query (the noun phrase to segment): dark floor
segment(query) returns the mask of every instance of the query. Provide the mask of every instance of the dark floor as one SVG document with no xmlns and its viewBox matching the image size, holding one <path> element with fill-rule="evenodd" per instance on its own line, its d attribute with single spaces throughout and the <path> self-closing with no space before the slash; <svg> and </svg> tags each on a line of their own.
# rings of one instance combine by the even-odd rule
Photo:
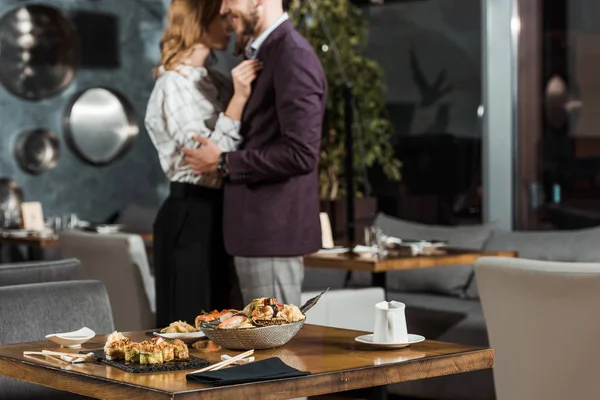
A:
<svg viewBox="0 0 600 400">
<path fill-rule="evenodd" d="M 382 397 L 380 392 L 375 392 L 367 390 L 356 390 L 347 392 L 328 395 L 318 396 L 309 397 L 309 400 L 423 400 L 418 398 L 398 396 L 397 395 L 387 394 L 387 397 Z"/>
</svg>

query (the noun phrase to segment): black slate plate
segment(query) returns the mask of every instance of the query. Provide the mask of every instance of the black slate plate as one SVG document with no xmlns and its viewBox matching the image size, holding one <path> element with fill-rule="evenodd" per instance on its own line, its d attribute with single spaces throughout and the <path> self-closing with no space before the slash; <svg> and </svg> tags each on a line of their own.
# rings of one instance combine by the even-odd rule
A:
<svg viewBox="0 0 600 400">
<path fill-rule="evenodd" d="M 126 364 L 124 360 L 114 361 L 105 359 L 104 349 L 99 350 L 91 350 L 96 360 L 102 363 L 119 368 L 128 372 L 137 373 L 162 372 L 204 368 L 210 364 L 208 361 L 198 358 L 194 356 L 190 356 L 190 361 L 185 361 L 171 362 L 162 364 L 154 365 Z M 79 353 L 86 354 L 90 352 L 90 351 L 82 351 Z"/>
</svg>

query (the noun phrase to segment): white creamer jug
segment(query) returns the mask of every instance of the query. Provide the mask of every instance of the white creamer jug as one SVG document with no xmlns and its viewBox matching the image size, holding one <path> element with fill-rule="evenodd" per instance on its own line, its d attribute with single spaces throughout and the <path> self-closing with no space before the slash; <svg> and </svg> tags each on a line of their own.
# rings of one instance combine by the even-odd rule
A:
<svg viewBox="0 0 600 400">
<path fill-rule="evenodd" d="M 375 304 L 375 324 L 374 329 L 373 342 L 380 343 L 408 343 L 408 335 L 405 314 L 405 304 L 400 302 L 394 301 L 389 302 L 385 301 Z"/>
</svg>

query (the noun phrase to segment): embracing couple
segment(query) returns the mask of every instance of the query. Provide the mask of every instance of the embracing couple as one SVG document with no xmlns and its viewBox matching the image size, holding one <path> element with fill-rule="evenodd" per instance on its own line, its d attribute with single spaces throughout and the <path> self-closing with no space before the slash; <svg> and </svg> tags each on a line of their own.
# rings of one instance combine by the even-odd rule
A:
<svg viewBox="0 0 600 400">
<path fill-rule="evenodd" d="M 162 168 L 171 182 L 170 194 L 162 206 L 155 221 L 154 238 L 157 320 L 160 327 L 177 320 L 186 320 L 191 323 L 202 310 L 238 308 L 258 297 L 274 297 L 284 303 L 299 304 L 303 277 L 303 255 L 317 251 L 321 246 L 317 168 L 327 90 L 324 72 L 313 48 L 294 28 L 283 9 L 282 0 L 172 0 L 166 29 L 161 42 L 161 61 L 156 70 L 157 81 L 149 102 L 145 121 L 148 132 L 158 152 Z M 238 40 L 237 46 L 246 59 L 232 71 L 232 81 L 209 67 L 214 51 L 225 51 L 235 30 Z"/>
</svg>

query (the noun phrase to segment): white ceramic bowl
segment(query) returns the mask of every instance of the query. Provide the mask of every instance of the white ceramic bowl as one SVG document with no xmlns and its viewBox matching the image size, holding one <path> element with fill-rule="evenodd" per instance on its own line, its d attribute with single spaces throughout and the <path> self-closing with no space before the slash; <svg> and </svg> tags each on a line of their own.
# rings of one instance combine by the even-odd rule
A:
<svg viewBox="0 0 600 400">
<path fill-rule="evenodd" d="M 92 339 L 96 335 L 94 331 L 86 327 L 76 331 L 63 333 L 52 334 L 46 335 L 46 339 L 58 344 L 62 347 L 73 348 L 80 348 L 82 344 Z"/>
</svg>

